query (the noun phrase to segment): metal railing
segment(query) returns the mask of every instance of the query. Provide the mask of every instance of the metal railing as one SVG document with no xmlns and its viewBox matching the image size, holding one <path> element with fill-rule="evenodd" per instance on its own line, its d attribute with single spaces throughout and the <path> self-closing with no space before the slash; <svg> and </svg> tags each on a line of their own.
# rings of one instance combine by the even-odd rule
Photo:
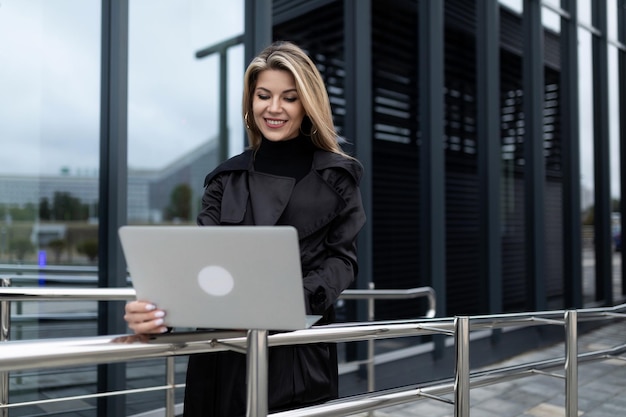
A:
<svg viewBox="0 0 626 417">
<path fill-rule="evenodd" d="M 11 279 L 3 277 L 0 292 L 0 323 L 2 330 L 0 341 L 8 341 L 11 327 L 10 301 L 51 301 L 55 300 L 70 301 L 113 301 L 118 300 L 127 301 L 135 298 L 135 291 L 131 288 L 91 288 L 11 287 Z M 116 393 L 98 394 L 54 400 L 32 401 L 27 403 L 9 404 L 9 371 L 0 371 L 0 417 L 5 417 L 9 407 L 32 405 L 62 400 L 92 398 L 101 396 L 127 394 L 152 390 L 166 389 L 166 413 L 169 417 L 174 415 L 174 390 L 185 385 L 175 385 L 174 361 L 168 358 L 166 365 L 166 385 L 162 387 L 154 387 L 141 390 L 128 390 Z M 425 317 L 435 317 L 435 294 L 433 289 L 429 287 L 395 290 L 391 289 L 377 290 L 370 284 L 370 290 L 347 290 L 342 294 L 341 299 L 368 300 L 368 320 L 373 321 L 375 312 L 374 301 L 378 299 L 404 299 L 427 298 L 427 308 Z M 48 267 L 29 266 L 26 270 L 20 269 L 20 274 L 11 277 L 18 277 L 22 280 L 39 280 L 42 273 L 48 272 L 59 273 L 73 273 L 82 274 L 96 271 L 85 267 L 65 269 L 58 266 L 51 271 Z M 364 361 L 357 361 L 353 364 L 367 364 L 368 391 L 373 391 L 375 378 L 374 371 L 374 339 L 369 339 L 367 357 Z M 5 266 L 0 266 L 0 273 L 5 273 L 10 269 Z M 55 282 L 64 282 L 64 277 L 56 277 Z M 82 283 L 92 283 L 87 276 Z M 255 332 L 252 337 L 260 337 Z M 76 283 L 76 279 L 70 282 Z M 27 276 L 22 274 L 28 272 Z"/>
<path fill-rule="evenodd" d="M 0 372 L 100 363 L 122 362 L 139 359 L 176 356 L 233 349 L 245 350 L 255 358 L 255 366 L 261 368 L 260 372 L 249 372 L 249 397 L 255 400 L 249 403 L 248 416 L 258 417 L 267 415 L 267 382 L 262 353 L 267 347 L 322 342 L 343 342 L 423 335 L 444 334 L 454 336 L 456 349 L 456 367 L 454 380 L 367 394 L 362 396 L 332 401 L 321 405 L 272 414 L 273 417 L 320 416 L 343 416 L 427 398 L 452 403 L 455 417 L 469 417 L 469 389 L 523 377 L 536 373 L 550 375 L 548 371 L 560 368 L 565 368 L 565 388 L 566 417 L 577 417 L 578 405 L 577 388 L 578 384 L 577 369 L 579 363 L 618 357 L 626 351 L 626 344 L 603 350 L 577 354 L 577 324 L 582 321 L 626 318 L 626 304 L 611 308 L 570 310 L 498 315 L 398 321 L 322 326 L 316 328 L 268 336 L 266 331 L 248 331 L 247 337 L 221 332 L 194 333 L 182 336 L 174 334 L 148 337 L 144 335 L 127 335 L 26 342 L 6 342 L 0 346 Z M 471 331 L 542 325 L 559 325 L 565 328 L 566 357 L 472 373 L 469 369 L 469 337 Z M 454 393 L 454 401 L 443 398 L 448 393 Z M 103 394 L 114 395 L 129 391 Z"/>
<path fill-rule="evenodd" d="M 511 380 L 539 373 L 564 379 L 566 417 L 578 416 L 578 363 L 615 358 L 624 360 L 625 344 L 608 349 L 578 354 L 577 341 L 577 324 L 584 321 L 626 318 L 626 303 L 615 307 L 481 316 L 339 324 L 268 336 L 266 331 L 250 330 L 247 334 L 219 332 L 176 334 L 153 336 L 124 335 L 12 342 L 8 341 L 9 325 L 4 322 L 10 315 L 9 302 L 20 300 L 67 299 L 83 295 L 91 299 L 133 299 L 133 289 L 82 289 L 78 290 L 45 288 L 2 288 L 0 292 L 0 311 L 2 327 L 0 350 L 0 384 L 8 388 L 8 372 L 15 371 L 51 368 L 89 364 L 121 362 L 152 358 L 164 358 L 172 359 L 176 356 L 235 349 L 247 353 L 252 359 L 253 372 L 248 372 L 248 416 L 258 417 L 267 415 L 267 383 L 266 364 L 262 359 L 267 348 L 274 346 L 326 342 L 353 342 L 426 335 L 442 334 L 454 337 L 456 353 L 455 377 L 451 380 L 365 394 L 312 407 L 272 414 L 281 417 L 343 416 L 425 399 L 432 399 L 452 404 L 455 417 L 468 417 L 470 389 Z M 544 325 L 564 326 L 565 334 L 565 357 L 478 372 L 469 372 L 469 338 L 472 331 Z M 139 392 L 165 390 L 169 393 L 183 385 L 174 385 L 173 378 L 168 378 L 167 385 L 136 390 L 128 390 L 47 400 L 43 402 L 66 401 L 72 399 L 127 394 Z M 380 294 L 390 298 L 407 296 L 415 290 L 378 290 Z M 353 294 L 347 293 L 344 298 L 369 298 L 372 304 L 374 295 L 366 290 L 354 290 Z M 26 404 L 10 404 L 0 388 L 0 415 L 10 408 Z M 167 416 L 173 416 L 173 403 L 166 407 Z M 564 369 L 564 376 L 549 373 L 557 369 Z M 434 294 L 427 290 L 423 295 L 434 301 Z M 444 398 L 445 394 L 454 394 L 454 400 Z M 167 395 L 166 400 L 173 401 L 173 396 Z M 3 285 L 10 284 L 8 280 L 2 280 Z"/>
</svg>

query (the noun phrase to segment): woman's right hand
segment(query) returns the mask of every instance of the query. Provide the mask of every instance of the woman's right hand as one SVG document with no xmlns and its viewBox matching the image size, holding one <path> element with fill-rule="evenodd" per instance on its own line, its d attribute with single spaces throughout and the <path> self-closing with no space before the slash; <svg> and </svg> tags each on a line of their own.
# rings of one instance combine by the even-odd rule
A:
<svg viewBox="0 0 626 417">
<path fill-rule="evenodd" d="M 126 304 L 125 311 L 124 320 L 128 323 L 128 327 L 137 334 L 158 333 L 164 333 L 168 331 L 168 329 L 164 324 L 163 316 L 165 316 L 165 312 L 157 308 L 155 304 L 145 301 L 131 301 Z"/>
</svg>

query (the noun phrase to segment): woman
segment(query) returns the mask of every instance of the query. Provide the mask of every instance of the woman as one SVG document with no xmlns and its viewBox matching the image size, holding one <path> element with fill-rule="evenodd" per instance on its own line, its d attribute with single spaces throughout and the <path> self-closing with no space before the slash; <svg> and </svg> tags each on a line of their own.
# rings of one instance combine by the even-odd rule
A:
<svg viewBox="0 0 626 417">
<path fill-rule="evenodd" d="M 201 212 L 197 219 L 199 225 L 292 225 L 298 230 L 307 313 L 324 315 L 318 324 L 328 324 L 334 320 L 333 304 L 357 274 L 356 238 L 365 221 L 358 183 L 362 172 L 361 164 L 341 150 L 333 123 L 329 99 L 321 76 L 312 61 L 300 48 L 289 42 L 276 42 L 263 51 L 249 64 L 244 77 L 243 114 L 250 145 L 249 149 L 223 163 L 206 176 Z M 338 378 L 336 345 L 317 344 L 269 348 L 269 407 L 272 412 L 321 403 L 338 396 Z M 201 416 L 228 417 L 244 416 L 246 408 L 246 357 L 234 351 L 192 355 L 189 359 L 185 397 L 185 417 Z M 165 313 L 149 302 L 135 301 L 127 304 L 125 319 L 135 333 L 155 333 L 168 331 L 163 325 Z"/>
</svg>

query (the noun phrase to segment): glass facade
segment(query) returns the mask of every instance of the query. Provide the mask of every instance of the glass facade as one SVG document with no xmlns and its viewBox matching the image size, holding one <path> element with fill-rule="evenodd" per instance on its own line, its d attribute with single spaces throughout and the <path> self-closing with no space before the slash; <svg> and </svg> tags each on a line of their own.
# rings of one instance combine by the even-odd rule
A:
<svg viewBox="0 0 626 417">
<path fill-rule="evenodd" d="M 11 286 L 98 287 L 98 243 L 101 131 L 101 93 L 101 69 L 103 21 L 102 0 L 7 0 L 0 4 L 0 194 L 0 265 L 3 277 L 11 278 Z M 240 102 L 243 71 L 243 44 L 226 50 L 227 73 L 220 74 L 220 55 L 197 59 L 196 52 L 243 33 L 243 1 L 228 2 L 228 7 L 213 1 L 189 0 L 177 2 L 132 0 L 128 2 L 128 188 L 127 211 L 129 223 L 193 222 L 198 209 L 204 176 L 217 164 L 220 132 L 220 82 L 227 82 L 227 154 L 239 153 L 244 147 L 243 129 L 240 122 Z M 97 302 L 12 302 L 11 340 L 97 336 Z M 97 391 L 97 375 L 95 365 L 56 371 L 12 372 L 9 381 L 11 403 L 34 401 L 65 395 L 79 382 L 84 393 Z M 58 404 L 16 407 L 10 416 L 56 413 L 97 416 L 97 402 L 93 398 Z M 125 372 L 132 386 L 153 386 L 158 379 L 165 383 L 164 360 L 130 363 Z M 163 395 L 128 395 L 125 401 L 126 416 L 163 407 Z M 187 358 L 176 359 L 177 381 L 182 382 Z M 193 190 L 188 202 L 177 201 L 181 189 Z"/>
</svg>

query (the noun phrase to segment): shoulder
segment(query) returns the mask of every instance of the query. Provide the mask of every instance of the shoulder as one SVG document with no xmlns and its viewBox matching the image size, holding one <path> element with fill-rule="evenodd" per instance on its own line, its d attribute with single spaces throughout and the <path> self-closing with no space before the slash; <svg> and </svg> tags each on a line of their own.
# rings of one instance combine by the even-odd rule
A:
<svg viewBox="0 0 626 417">
<path fill-rule="evenodd" d="M 332 152 L 321 150 L 317 150 L 314 156 L 314 169 L 319 171 L 330 170 L 339 170 L 343 171 L 351 176 L 357 184 L 359 183 L 363 173 L 363 165 L 356 159 L 347 157 L 343 155 Z"/>
<path fill-rule="evenodd" d="M 209 184 L 211 180 L 221 173 L 237 171 L 245 171 L 249 170 L 252 160 L 253 150 L 247 150 L 242 153 L 231 158 L 225 161 L 219 165 L 205 177 L 204 184 L 205 188 Z"/>
</svg>

